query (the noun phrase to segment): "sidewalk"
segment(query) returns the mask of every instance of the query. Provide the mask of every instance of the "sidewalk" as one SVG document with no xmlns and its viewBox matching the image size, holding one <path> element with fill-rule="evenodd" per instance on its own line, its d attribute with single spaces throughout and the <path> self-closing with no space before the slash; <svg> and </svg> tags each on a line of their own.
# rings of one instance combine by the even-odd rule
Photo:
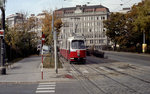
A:
<svg viewBox="0 0 150 94">
<path fill-rule="evenodd" d="M 58 70 L 58 74 L 56 74 L 54 69 L 43 69 L 43 79 L 42 81 L 41 71 L 40 66 L 39 68 L 41 61 L 41 57 L 37 56 L 33 56 L 26 58 L 12 65 L 8 68 L 7 69 L 6 71 L 7 75 L 0 75 L 0 83 L 33 83 L 47 81 L 65 81 L 72 80 L 67 78 L 64 76 L 67 75 L 67 71 L 63 68 Z"/>
</svg>

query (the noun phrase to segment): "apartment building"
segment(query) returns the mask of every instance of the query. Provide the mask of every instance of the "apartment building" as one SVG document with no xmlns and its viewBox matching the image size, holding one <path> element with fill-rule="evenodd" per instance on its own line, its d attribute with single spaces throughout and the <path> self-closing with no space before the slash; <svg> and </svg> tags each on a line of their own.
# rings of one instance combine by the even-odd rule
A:
<svg viewBox="0 0 150 94">
<path fill-rule="evenodd" d="M 25 20 L 24 15 L 21 13 L 16 13 L 11 15 L 10 15 L 6 18 L 7 24 L 9 27 L 10 28 L 15 27 L 15 25 L 20 24 L 22 24 Z"/>
<path fill-rule="evenodd" d="M 73 36 L 73 34 L 78 34 L 83 35 L 86 39 L 86 44 L 87 48 L 91 48 L 93 45 L 95 48 L 96 49 L 104 49 L 108 44 L 109 46 L 110 41 L 108 41 L 108 39 L 106 35 L 106 28 L 104 28 L 103 21 L 107 19 L 110 12 L 109 13 L 109 9 L 101 5 L 97 5 L 89 6 L 85 5 L 81 6 L 82 5 L 78 5 L 75 7 L 62 8 L 55 11 L 56 16 L 61 18 L 63 25 L 61 29 L 61 34 L 60 32 L 58 40 L 61 41 L 61 40 L 70 36 Z"/>
<path fill-rule="evenodd" d="M 42 28 L 42 20 L 45 16 L 45 13 L 40 13 L 36 15 L 34 14 L 29 15 L 31 16 L 25 17 L 25 15 L 21 13 L 14 13 L 16 14 L 9 15 L 6 19 L 7 25 L 10 27 L 8 28 L 12 28 L 16 26 L 17 25 L 23 24 L 24 22 L 28 22 L 29 19 L 34 19 L 35 23 L 33 23 L 37 25 L 34 26 L 34 24 L 32 28 L 31 26 L 31 29 L 27 32 L 33 32 L 37 33 L 37 37 L 41 37 L 42 32 L 41 34 Z M 20 28 L 20 32 L 22 30 L 21 26 Z"/>
</svg>

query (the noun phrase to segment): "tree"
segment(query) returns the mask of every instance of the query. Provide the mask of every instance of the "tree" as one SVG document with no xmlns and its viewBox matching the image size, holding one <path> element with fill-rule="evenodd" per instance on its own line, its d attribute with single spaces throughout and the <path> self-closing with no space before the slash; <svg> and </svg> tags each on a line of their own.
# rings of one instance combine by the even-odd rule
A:
<svg viewBox="0 0 150 94">
<path fill-rule="evenodd" d="M 142 32 L 145 32 L 146 34 L 146 39 L 148 44 L 150 40 L 150 35 L 149 37 L 150 31 L 150 2 L 149 0 L 145 0 L 141 2 L 138 5 L 134 5 L 129 13 L 125 14 L 115 13 L 115 14 L 113 13 L 111 14 L 108 20 L 104 21 L 104 25 L 107 29 L 106 34 L 111 40 L 111 41 L 115 43 L 115 45 L 117 44 L 121 45 L 119 46 L 125 49 L 136 48 L 137 48 L 137 45 L 141 45 L 138 47 L 141 47 L 142 43 Z"/>
<path fill-rule="evenodd" d="M 35 21 L 33 18 L 28 18 L 30 19 L 25 20 L 27 19 L 22 19 L 22 23 L 17 24 L 16 23 L 14 27 L 10 28 L 8 26 L 8 30 L 7 28 L 5 35 L 5 39 L 7 47 L 6 46 L 7 50 L 6 48 L 7 54 L 8 57 L 10 53 L 11 55 L 11 52 L 14 53 L 14 54 L 11 59 L 11 60 L 19 57 L 23 57 L 27 56 L 31 54 L 34 54 L 35 52 L 37 41 L 37 37 L 35 32 L 31 32 L 32 29 L 36 26 Z M 11 57 L 7 58 L 10 59 L 10 58 Z"/>
<path fill-rule="evenodd" d="M 51 44 L 53 40 L 53 36 L 51 30 L 52 32 L 52 11 L 48 11 L 46 10 L 42 12 L 46 13 L 45 14 L 45 18 L 42 19 L 43 26 L 42 27 L 42 31 L 45 35 L 45 38 L 46 44 L 50 45 Z M 55 27 L 57 32 L 59 33 L 60 31 L 61 25 L 62 27 L 62 22 L 60 18 L 56 18 L 55 14 L 54 16 L 54 27 Z"/>
<path fill-rule="evenodd" d="M 122 40 L 122 36 L 124 35 L 125 29 L 125 24 L 126 22 L 125 15 L 120 13 L 112 13 L 109 18 L 108 20 L 104 21 L 104 27 L 107 29 L 106 34 L 111 40 L 111 41 L 115 43 L 115 47 L 116 49 L 116 44 L 119 44 Z"/>
<path fill-rule="evenodd" d="M 146 35 L 146 44 L 150 45 L 150 35 L 149 37 L 150 33 L 150 1 L 149 0 L 145 0 L 139 3 L 139 4 L 132 8 L 132 13 L 134 9 L 135 10 L 138 12 L 136 14 L 137 16 L 133 24 L 134 24 L 134 31 L 137 32 L 144 32 L 142 33 Z M 145 42 L 144 40 L 143 42 Z M 150 47 L 149 48 L 150 50 Z"/>
</svg>

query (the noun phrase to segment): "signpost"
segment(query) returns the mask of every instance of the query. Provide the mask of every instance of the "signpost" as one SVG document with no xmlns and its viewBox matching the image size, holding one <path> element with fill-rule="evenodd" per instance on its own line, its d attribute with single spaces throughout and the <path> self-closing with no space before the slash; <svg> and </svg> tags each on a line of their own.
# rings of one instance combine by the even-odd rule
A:
<svg viewBox="0 0 150 94">
<path fill-rule="evenodd" d="M 4 30 L 0 30 L 0 37 L 4 37 Z"/>
<path fill-rule="evenodd" d="M 45 36 L 42 31 L 42 44 L 41 49 L 42 47 L 41 51 L 42 49 L 41 54 L 42 58 L 42 62 L 40 68 L 41 66 L 41 77 L 43 81 L 43 45 L 45 42 Z"/>
<path fill-rule="evenodd" d="M 2 20 L 1 18 L 2 25 L 2 29 L 4 30 L 0 30 L 0 47 L 1 45 L 0 52 L 0 61 L 1 65 L 0 70 L 2 75 L 5 75 L 6 73 L 6 68 L 4 67 L 5 63 L 5 52 L 4 54 L 5 44 L 4 40 L 5 34 L 4 35 L 5 31 L 5 4 L 6 0 L 0 0 L 0 7 L 2 15 Z"/>
</svg>

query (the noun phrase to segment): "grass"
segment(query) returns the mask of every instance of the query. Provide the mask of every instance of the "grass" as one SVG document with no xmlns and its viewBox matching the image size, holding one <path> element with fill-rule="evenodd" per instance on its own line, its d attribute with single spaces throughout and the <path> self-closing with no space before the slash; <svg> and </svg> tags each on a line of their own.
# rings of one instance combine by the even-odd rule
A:
<svg viewBox="0 0 150 94">
<path fill-rule="evenodd" d="M 46 68 L 54 68 L 55 66 L 54 57 L 50 54 L 46 55 L 46 56 L 43 61 L 43 67 Z M 59 60 L 58 58 L 58 68 L 62 68 L 62 64 Z"/>
</svg>

